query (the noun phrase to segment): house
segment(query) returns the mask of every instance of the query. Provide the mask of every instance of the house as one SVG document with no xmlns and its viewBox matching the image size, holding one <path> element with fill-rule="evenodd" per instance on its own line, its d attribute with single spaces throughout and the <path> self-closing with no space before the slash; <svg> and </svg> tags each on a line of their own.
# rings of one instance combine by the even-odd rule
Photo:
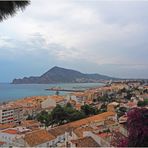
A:
<svg viewBox="0 0 148 148">
<path fill-rule="evenodd" d="M 22 135 L 20 130 L 16 128 L 7 128 L 9 129 L 2 130 L 0 133 L 0 138 L 4 143 L 5 141 L 5 145 L 8 147 L 11 146 L 15 146 L 15 142 L 14 142 L 17 137 L 21 137 Z"/>
<path fill-rule="evenodd" d="M 14 104 L 8 104 L 4 105 L 1 105 L 0 108 L 0 122 L 1 124 L 12 123 L 19 123 L 23 118 L 23 110 L 22 106 L 18 106 Z"/>
<path fill-rule="evenodd" d="M 69 94 L 69 98 L 67 95 L 67 100 L 70 101 L 68 100 L 72 100 L 77 101 L 75 102 L 83 105 L 84 105 L 85 100 L 88 98 L 88 94 L 87 94 L 83 92 L 77 92 Z"/>
<path fill-rule="evenodd" d="M 100 147 L 100 145 L 91 137 L 83 137 L 85 138 L 81 138 L 76 140 L 72 140 L 69 146 L 74 148 L 77 147 L 81 148 L 82 147 Z"/>
<path fill-rule="evenodd" d="M 6 145 L 7 147 L 6 142 L 0 141 L 0 147 L 6 147 Z"/>
<path fill-rule="evenodd" d="M 73 130 L 73 139 L 84 138 L 83 137 L 83 132 L 88 131 L 93 131 L 94 129 L 92 127 L 88 126 L 84 127 L 79 127 Z M 75 137 L 76 138 L 74 138 L 74 137 Z"/>
<path fill-rule="evenodd" d="M 3 130 L 8 128 L 12 128 L 16 126 L 16 124 L 14 123 L 8 123 L 6 124 L 0 124 L 0 130 Z"/>
<path fill-rule="evenodd" d="M 111 102 L 113 103 L 109 103 L 107 106 L 107 111 L 115 112 L 115 108 L 120 104 L 116 102 Z"/>
<path fill-rule="evenodd" d="M 4 142 L 5 142 L 7 146 L 13 146 L 13 141 L 16 137 L 18 135 L 17 130 L 12 128 L 13 129 L 9 128 L 11 129 L 7 129 L 0 132 L 0 139 Z"/>
<path fill-rule="evenodd" d="M 44 129 L 39 129 L 41 130 L 36 130 L 28 133 L 26 134 L 25 135 L 25 136 L 17 140 L 17 142 L 21 145 L 25 147 L 49 147 L 53 146 L 53 140 L 56 138 L 51 134 L 50 134 Z"/>
<path fill-rule="evenodd" d="M 55 107 L 56 105 L 56 100 L 49 98 L 47 99 L 41 103 L 41 108 L 44 109 L 48 108 L 52 106 Z"/>
<path fill-rule="evenodd" d="M 67 142 L 70 136 L 71 138 L 72 135 L 73 127 L 70 126 L 70 124 L 66 124 L 64 125 L 63 125 L 50 129 L 48 132 L 54 136 L 55 138 L 53 142 L 54 146 L 59 146 L 60 144 L 64 144 L 64 146 Z"/>
<path fill-rule="evenodd" d="M 26 120 L 22 121 L 20 125 L 23 127 L 27 128 L 32 130 L 40 128 L 41 124 L 41 123 L 35 120 Z"/>
<path fill-rule="evenodd" d="M 52 96 L 48 96 L 48 98 L 41 103 L 41 108 L 44 109 L 51 107 L 54 107 L 58 104 L 62 106 L 64 106 L 66 103 L 65 96 L 54 95 Z"/>
<path fill-rule="evenodd" d="M 110 142 L 108 141 L 111 135 L 110 133 L 101 133 L 97 132 L 87 131 L 83 133 L 84 135 L 84 137 L 90 137 L 95 141 L 99 144 L 97 145 L 100 145 L 102 147 L 110 147 Z"/>
<path fill-rule="evenodd" d="M 92 130 L 93 127 L 101 125 L 104 125 L 104 122 L 107 120 L 116 120 L 116 113 L 112 112 L 106 112 L 104 113 L 103 113 L 96 115 L 83 119 L 69 123 L 56 127 L 53 128 L 48 131 L 51 134 L 55 136 L 54 145 L 59 146 L 59 144 L 69 145 L 70 144 L 69 141 L 78 139 L 78 138 L 82 137 L 82 135 L 84 131 L 88 131 Z"/>
</svg>

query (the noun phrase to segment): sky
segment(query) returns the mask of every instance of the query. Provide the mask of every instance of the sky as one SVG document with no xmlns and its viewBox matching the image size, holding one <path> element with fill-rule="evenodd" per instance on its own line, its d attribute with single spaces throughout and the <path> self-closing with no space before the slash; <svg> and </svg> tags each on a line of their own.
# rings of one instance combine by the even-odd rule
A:
<svg viewBox="0 0 148 148">
<path fill-rule="evenodd" d="M 148 1 L 120 0 L 119 1 L 113 0 L 60 0 L 31 0 L 31 4 L 23 11 L 18 11 L 17 14 L 0 23 L 0 82 L 10 82 L 15 78 L 21 78 L 27 76 L 39 76 L 54 66 L 58 66 L 77 70 L 86 73 L 96 73 L 123 78 L 148 78 L 148 5 Z"/>
</svg>

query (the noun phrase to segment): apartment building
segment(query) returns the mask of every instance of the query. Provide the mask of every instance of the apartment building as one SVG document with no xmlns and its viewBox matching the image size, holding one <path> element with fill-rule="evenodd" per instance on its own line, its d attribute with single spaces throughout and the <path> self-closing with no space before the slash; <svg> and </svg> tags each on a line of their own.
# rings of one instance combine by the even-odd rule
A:
<svg viewBox="0 0 148 148">
<path fill-rule="evenodd" d="M 20 106 L 16 106 L 15 104 L 11 105 L 13 104 L 9 105 L 11 104 L 8 104 L 0 106 L 0 122 L 1 124 L 12 123 L 19 123 L 23 118 L 23 108 Z"/>
</svg>

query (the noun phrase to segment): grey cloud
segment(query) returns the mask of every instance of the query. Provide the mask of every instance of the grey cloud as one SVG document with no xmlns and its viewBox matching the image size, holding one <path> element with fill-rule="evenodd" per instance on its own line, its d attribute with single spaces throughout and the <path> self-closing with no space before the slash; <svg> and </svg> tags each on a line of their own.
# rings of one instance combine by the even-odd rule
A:
<svg viewBox="0 0 148 148">
<path fill-rule="evenodd" d="M 147 57 L 148 53 L 147 47 L 148 45 L 148 18 L 148 2 L 134 2 L 123 1 L 119 2 L 115 1 L 98 1 L 96 0 L 92 1 L 74 0 L 70 1 L 66 0 L 62 1 L 58 0 L 54 1 L 46 0 L 44 2 L 40 0 L 33 0 L 31 5 L 22 13 L 13 18 L 8 20 L 2 24 L 2 28 L 1 34 L 7 36 L 9 39 L 0 39 L 0 45 L 2 41 L 5 48 L 1 49 L 0 56 L 3 58 L 19 59 L 32 61 L 32 67 L 39 69 L 38 67 L 44 65 L 47 69 L 48 65 L 60 65 L 64 67 L 69 67 L 86 71 L 100 72 L 104 74 L 126 77 L 127 76 L 132 77 L 130 76 L 136 77 L 141 76 L 145 77 L 148 71 L 147 67 L 148 61 Z"/>
</svg>

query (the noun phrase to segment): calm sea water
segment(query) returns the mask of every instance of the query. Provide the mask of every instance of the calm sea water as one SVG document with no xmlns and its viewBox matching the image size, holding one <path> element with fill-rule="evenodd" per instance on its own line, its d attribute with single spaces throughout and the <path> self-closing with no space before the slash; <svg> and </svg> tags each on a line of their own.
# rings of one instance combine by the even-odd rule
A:
<svg viewBox="0 0 148 148">
<path fill-rule="evenodd" d="M 55 94 L 55 91 L 46 91 L 45 89 L 53 87 L 60 87 L 66 89 L 84 89 L 91 88 L 104 85 L 105 84 L 99 83 L 76 83 L 60 84 L 16 84 L 1 84 L 0 82 L 0 102 L 9 101 L 9 100 L 13 100 L 30 96 L 34 96 L 51 95 Z M 60 92 L 61 95 L 69 92 Z"/>
</svg>

